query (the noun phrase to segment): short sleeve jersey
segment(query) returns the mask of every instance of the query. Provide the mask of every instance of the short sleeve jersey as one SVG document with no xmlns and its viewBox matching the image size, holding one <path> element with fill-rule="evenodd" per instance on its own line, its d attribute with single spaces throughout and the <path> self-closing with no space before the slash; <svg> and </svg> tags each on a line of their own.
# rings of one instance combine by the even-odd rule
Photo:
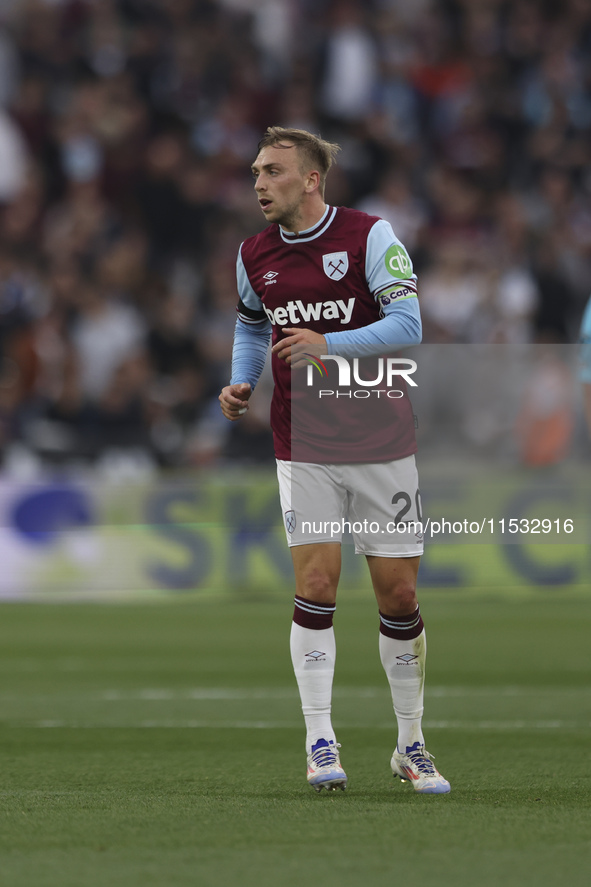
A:
<svg viewBox="0 0 591 887">
<path fill-rule="evenodd" d="M 247 324 L 269 320 L 272 328 L 272 344 L 280 340 L 283 327 L 305 328 L 323 334 L 364 327 L 380 319 L 384 307 L 398 300 L 416 297 L 416 280 L 409 257 L 386 221 L 349 208 L 327 207 L 327 211 L 315 228 L 296 234 L 287 233 L 275 223 L 241 245 L 237 266 L 239 298 L 238 315 Z M 406 457 L 416 451 L 412 408 L 404 383 L 404 397 L 394 400 L 383 397 L 377 409 L 374 396 L 370 414 L 367 401 L 353 397 L 324 399 L 322 409 L 298 410 L 298 416 L 309 415 L 308 421 L 292 423 L 293 400 L 302 394 L 301 387 L 292 385 L 292 371 L 286 362 L 272 355 L 272 369 L 275 384 L 271 408 L 271 421 L 277 458 L 298 461 L 348 463 L 389 461 Z M 330 378 L 323 380 L 323 386 L 334 390 L 337 367 L 330 366 Z"/>
</svg>

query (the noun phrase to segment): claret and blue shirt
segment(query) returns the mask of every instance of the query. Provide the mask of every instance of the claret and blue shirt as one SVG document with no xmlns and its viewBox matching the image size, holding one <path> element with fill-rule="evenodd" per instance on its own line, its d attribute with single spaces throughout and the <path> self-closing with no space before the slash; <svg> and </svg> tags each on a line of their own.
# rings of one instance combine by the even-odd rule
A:
<svg viewBox="0 0 591 887">
<path fill-rule="evenodd" d="M 308 328 L 325 336 L 328 354 L 348 355 L 363 347 L 390 353 L 397 347 L 419 344 L 421 337 L 421 324 L 415 275 L 407 252 L 387 221 L 350 208 L 327 206 L 325 213 L 314 227 L 296 234 L 284 231 L 277 223 L 242 243 L 237 260 L 237 278 L 239 298 L 232 367 L 232 383 L 249 382 L 254 389 L 263 369 L 269 344 L 281 340 L 283 328 Z M 379 416 L 372 412 L 371 429 L 366 426 L 361 402 L 347 406 L 346 431 L 340 443 L 329 429 L 332 406 L 327 404 L 327 442 L 323 447 L 317 415 L 313 449 L 315 456 L 304 461 L 387 461 L 416 452 L 412 408 L 407 396 L 382 408 Z M 292 439 L 291 411 L 293 396 L 290 367 L 273 354 L 272 367 L 275 385 L 271 410 L 271 420 L 277 458 L 290 460 Z M 398 431 L 392 435 L 392 418 L 398 422 Z"/>
</svg>

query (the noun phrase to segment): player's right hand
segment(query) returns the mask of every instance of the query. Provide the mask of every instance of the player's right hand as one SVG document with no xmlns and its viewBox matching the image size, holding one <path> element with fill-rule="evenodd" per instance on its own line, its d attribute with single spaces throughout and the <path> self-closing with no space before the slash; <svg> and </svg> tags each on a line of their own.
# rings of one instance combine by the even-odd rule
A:
<svg viewBox="0 0 591 887">
<path fill-rule="evenodd" d="M 219 399 L 223 415 L 231 421 L 235 421 L 245 414 L 249 408 L 248 401 L 252 393 L 251 385 L 248 383 L 241 383 L 224 387 L 219 395 Z"/>
</svg>

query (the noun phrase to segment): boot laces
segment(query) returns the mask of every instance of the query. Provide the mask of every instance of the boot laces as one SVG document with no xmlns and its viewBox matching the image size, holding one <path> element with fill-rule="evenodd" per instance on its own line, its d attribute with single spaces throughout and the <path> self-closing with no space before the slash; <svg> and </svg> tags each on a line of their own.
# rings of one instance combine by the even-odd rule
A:
<svg viewBox="0 0 591 887">
<path fill-rule="evenodd" d="M 409 758 L 417 768 L 422 775 L 427 776 L 433 776 L 437 774 L 436 768 L 432 762 L 433 756 L 423 748 L 408 754 Z"/>
<path fill-rule="evenodd" d="M 338 750 L 341 746 L 338 744 L 331 744 L 328 746 L 322 746 L 311 753 L 311 760 L 316 768 L 327 767 L 332 766 L 339 763 Z"/>
</svg>

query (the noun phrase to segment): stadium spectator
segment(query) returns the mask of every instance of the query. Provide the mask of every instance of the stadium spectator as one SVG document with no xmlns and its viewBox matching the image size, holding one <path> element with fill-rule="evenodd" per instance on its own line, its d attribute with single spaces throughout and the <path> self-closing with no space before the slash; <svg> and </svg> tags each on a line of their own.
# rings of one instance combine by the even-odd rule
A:
<svg viewBox="0 0 591 887">
<path fill-rule="evenodd" d="M 376 190 L 359 202 L 358 209 L 371 215 L 377 215 L 389 222 L 399 238 L 412 250 L 418 247 L 422 240 L 422 236 L 427 219 L 426 209 L 420 200 L 415 197 L 411 191 L 410 184 L 402 173 L 394 170 L 387 170 L 380 182 Z"/>
<path fill-rule="evenodd" d="M 320 90 L 322 109 L 327 116 L 339 121 L 350 122 L 363 120 L 372 101 L 377 82 L 376 55 L 372 32 L 368 25 L 367 7 L 348 0 L 333 4 L 325 37 L 325 44 L 321 57 L 322 72 Z"/>
<path fill-rule="evenodd" d="M 26 181 L 26 156 L 25 143 L 20 129 L 0 106 L 0 203 L 8 203 L 18 196 Z"/>
<path fill-rule="evenodd" d="M 139 357 L 145 348 L 145 329 L 143 321 L 130 306 L 109 298 L 100 288 L 95 280 L 88 278 L 83 281 L 79 294 L 78 313 L 72 329 L 72 342 L 80 369 L 80 383 L 83 394 L 94 400 L 101 399 L 112 385 L 114 377 L 122 365 Z"/>
</svg>

